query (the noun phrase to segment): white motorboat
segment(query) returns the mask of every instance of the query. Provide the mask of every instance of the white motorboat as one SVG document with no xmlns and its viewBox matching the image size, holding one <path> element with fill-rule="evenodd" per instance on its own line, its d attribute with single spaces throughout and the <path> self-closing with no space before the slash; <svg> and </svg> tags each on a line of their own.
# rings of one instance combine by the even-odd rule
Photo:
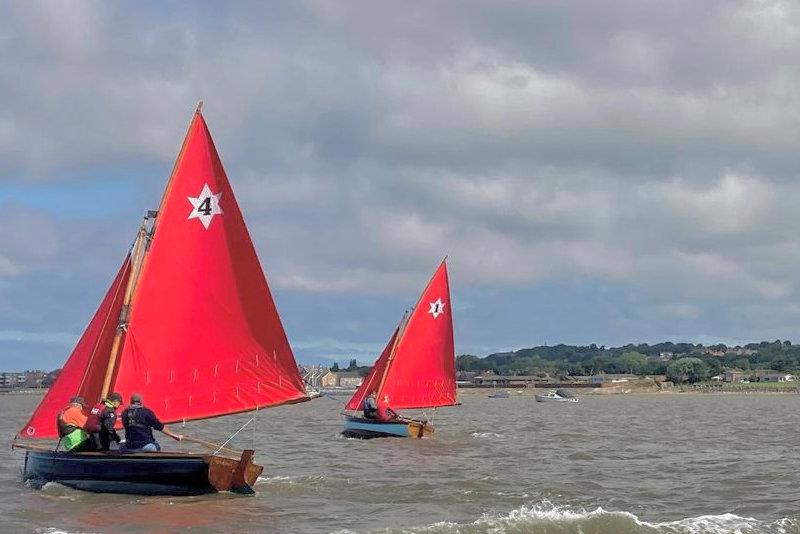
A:
<svg viewBox="0 0 800 534">
<path fill-rule="evenodd" d="M 551 390 L 542 395 L 538 394 L 535 395 L 535 400 L 538 402 L 573 402 L 577 403 L 579 399 L 568 392 L 564 390 Z"/>
</svg>

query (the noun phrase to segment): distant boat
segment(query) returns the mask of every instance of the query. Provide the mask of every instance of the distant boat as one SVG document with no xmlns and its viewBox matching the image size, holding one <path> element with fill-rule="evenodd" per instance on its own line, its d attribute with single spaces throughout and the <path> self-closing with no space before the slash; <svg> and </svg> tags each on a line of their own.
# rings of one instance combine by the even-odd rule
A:
<svg viewBox="0 0 800 534">
<path fill-rule="evenodd" d="M 379 410 L 389 407 L 393 410 L 431 408 L 456 405 L 455 365 L 452 314 L 446 261 L 444 259 L 422 294 L 416 306 L 411 313 L 404 316 L 370 373 L 347 404 L 345 409 L 355 412 L 363 409 L 364 400 L 374 393 Z M 378 437 L 404 437 L 421 438 L 432 434 L 434 429 L 430 422 L 399 417 L 394 419 L 380 420 L 345 414 L 343 436 L 366 439 Z"/>
<path fill-rule="evenodd" d="M 499 391 L 488 395 L 488 398 L 509 398 L 510 395 L 508 391 L 502 390 L 504 391 Z"/>
<path fill-rule="evenodd" d="M 306 393 L 309 399 L 312 399 L 320 397 L 324 394 L 323 393 L 315 388 L 307 384 L 306 385 L 305 387 Z"/>
<path fill-rule="evenodd" d="M 81 396 L 93 405 L 115 390 L 127 399 L 133 392 L 140 393 L 164 423 L 203 419 L 309 400 L 248 231 L 210 134 L 198 106 L 157 211 L 147 212 L 136 239 L 101 304 L 56 380 L 17 437 L 30 440 L 57 439 L 56 416 L 73 396 Z M 251 462 L 254 450 L 236 451 L 185 435 L 184 439 L 215 449 L 213 454 L 194 454 L 179 452 L 64 452 L 50 446 L 15 440 L 12 447 L 26 450 L 23 478 L 34 486 L 53 481 L 75 488 L 94 492 L 157 495 L 190 495 L 229 490 L 248 494 L 263 468 Z"/>
<path fill-rule="evenodd" d="M 545 395 L 536 394 L 534 399 L 538 402 L 572 402 L 576 403 L 579 402 L 579 399 L 570 393 L 562 389 L 557 390 L 549 390 Z"/>
</svg>

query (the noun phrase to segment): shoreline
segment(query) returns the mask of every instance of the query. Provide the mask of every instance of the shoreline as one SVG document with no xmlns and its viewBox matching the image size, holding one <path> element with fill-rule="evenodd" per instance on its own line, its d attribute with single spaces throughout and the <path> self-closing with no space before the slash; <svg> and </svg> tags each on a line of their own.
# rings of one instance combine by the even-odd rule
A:
<svg viewBox="0 0 800 534">
<path fill-rule="evenodd" d="M 634 388 L 573 388 L 572 390 L 578 397 L 591 396 L 643 395 L 773 395 L 800 395 L 800 391 L 796 389 L 772 389 L 730 390 L 691 388 L 679 388 L 681 387 L 658 389 L 632 387 Z M 511 397 L 516 396 L 531 396 L 554 388 L 532 388 L 518 389 L 514 392 L 512 387 L 509 391 Z M 458 394 L 476 395 L 485 394 L 485 390 L 493 391 L 493 388 L 459 388 Z M 496 389 L 502 391 L 504 387 Z M 563 389 L 572 389 L 568 386 Z"/>
</svg>

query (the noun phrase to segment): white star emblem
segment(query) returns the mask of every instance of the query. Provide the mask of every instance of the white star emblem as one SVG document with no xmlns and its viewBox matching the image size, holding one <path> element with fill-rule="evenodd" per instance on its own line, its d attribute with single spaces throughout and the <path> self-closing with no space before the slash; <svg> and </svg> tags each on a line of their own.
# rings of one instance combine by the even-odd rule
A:
<svg viewBox="0 0 800 534">
<path fill-rule="evenodd" d="M 223 214 L 219 202 L 222 192 L 214 194 L 206 182 L 198 197 L 187 197 L 193 208 L 192 212 L 189 214 L 188 219 L 197 218 L 201 221 L 205 229 L 208 229 L 214 216 Z"/>
<path fill-rule="evenodd" d="M 439 298 L 435 302 L 429 302 L 430 308 L 428 312 L 432 315 L 435 320 L 438 316 L 444 313 L 445 303 Z"/>
</svg>

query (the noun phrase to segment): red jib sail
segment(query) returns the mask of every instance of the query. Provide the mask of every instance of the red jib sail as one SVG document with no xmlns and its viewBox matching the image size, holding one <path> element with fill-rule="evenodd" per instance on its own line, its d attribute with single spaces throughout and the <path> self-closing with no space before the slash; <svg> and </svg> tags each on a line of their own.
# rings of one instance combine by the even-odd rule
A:
<svg viewBox="0 0 800 534">
<path fill-rule="evenodd" d="M 130 257 L 128 255 L 96 312 L 55 381 L 44 397 L 26 425 L 20 432 L 20 436 L 41 439 L 57 437 L 56 416 L 68 403 L 73 396 L 82 396 L 88 402 L 93 403 L 100 395 L 105 371 L 109 358 L 112 343 L 118 324 L 125 291 L 130 273 Z"/>
<path fill-rule="evenodd" d="M 427 286 L 401 333 L 393 353 L 389 357 L 383 380 L 377 391 L 377 402 L 395 409 L 422 408 L 453 405 L 457 403 L 456 396 L 454 348 L 452 313 L 446 263 L 444 260 Z"/>
<path fill-rule="evenodd" d="M 165 422 L 205 418 L 298 401 L 307 400 L 305 389 L 263 272 L 231 187 L 204 120 L 198 110 L 194 117 L 157 216 L 154 236 L 134 294 L 125 342 L 115 372 L 113 388 L 125 397 L 135 392 L 142 394 L 145 402 Z"/>
<path fill-rule="evenodd" d="M 362 409 L 364 399 L 371 394 L 376 392 L 380 384 L 381 379 L 384 375 L 389 356 L 394 348 L 399 329 L 399 326 L 395 331 L 382 353 L 376 361 L 370 372 L 345 407 L 346 410 L 358 410 Z"/>
</svg>

